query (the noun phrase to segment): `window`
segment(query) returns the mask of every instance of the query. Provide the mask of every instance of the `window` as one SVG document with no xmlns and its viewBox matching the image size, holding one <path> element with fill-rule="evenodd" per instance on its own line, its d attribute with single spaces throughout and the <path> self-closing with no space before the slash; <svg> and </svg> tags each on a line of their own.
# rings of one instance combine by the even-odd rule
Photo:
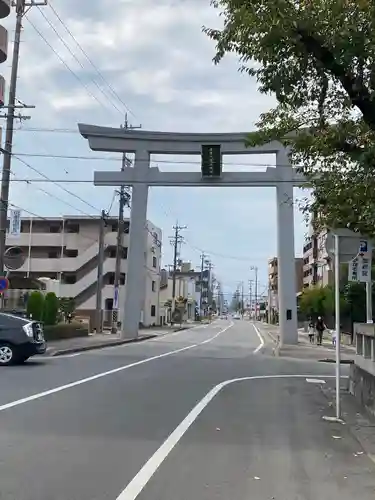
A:
<svg viewBox="0 0 375 500">
<path fill-rule="evenodd" d="M 127 259 L 128 257 L 128 247 L 123 247 L 122 250 L 122 259 Z"/>
<path fill-rule="evenodd" d="M 154 281 L 152 281 L 152 292 L 155 292 L 156 290 L 156 282 Z"/>
<path fill-rule="evenodd" d="M 78 256 L 78 250 L 76 249 L 65 249 L 65 256 L 69 258 L 74 258 Z"/>
<path fill-rule="evenodd" d="M 108 254 L 109 258 L 115 258 L 116 256 L 116 248 L 112 247 L 108 249 Z"/>
<path fill-rule="evenodd" d="M 118 228 L 118 224 L 119 223 L 115 222 L 111 224 L 111 231 L 113 232 L 117 232 Z"/>
<path fill-rule="evenodd" d="M 69 224 L 67 227 L 67 233 L 79 233 L 79 224 Z"/>
<path fill-rule="evenodd" d="M 154 255 L 152 261 L 152 265 L 155 269 L 157 266 L 157 259 Z"/>
<path fill-rule="evenodd" d="M 67 284 L 75 284 L 77 280 L 75 275 L 65 275 L 64 280 L 66 285 Z"/>
<path fill-rule="evenodd" d="M 128 221 L 124 221 L 123 228 L 124 226 L 124 233 L 127 234 L 129 233 L 130 227 L 130 222 Z"/>
<path fill-rule="evenodd" d="M 49 232 L 52 233 L 59 233 L 60 231 L 60 227 L 56 225 L 53 225 L 49 227 Z"/>
<path fill-rule="evenodd" d="M 51 251 L 49 252 L 48 253 L 48 258 L 55 259 L 59 257 L 58 252 L 56 251 Z"/>
<path fill-rule="evenodd" d="M 151 305 L 151 317 L 155 317 L 156 315 L 156 307 L 155 305 Z"/>
<path fill-rule="evenodd" d="M 121 273 L 120 276 L 120 285 L 125 285 L 126 277 L 125 273 Z"/>
</svg>

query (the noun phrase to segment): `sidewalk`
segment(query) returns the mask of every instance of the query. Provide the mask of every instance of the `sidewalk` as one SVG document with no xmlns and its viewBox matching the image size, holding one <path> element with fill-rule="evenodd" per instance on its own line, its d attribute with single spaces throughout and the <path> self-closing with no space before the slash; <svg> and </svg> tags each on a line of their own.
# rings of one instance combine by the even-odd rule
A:
<svg viewBox="0 0 375 500">
<path fill-rule="evenodd" d="M 130 343 L 141 342 L 153 338 L 166 335 L 175 332 L 191 328 L 191 324 L 185 326 L 173 328 L 169 327 L 150 329 L 144 329 L 140 331 L 138 337 L 135 339 L 122 339 L 119 334 L 104 333 L 98 334 L 89 334 L 88 336 L 52 341 L 48 341 L 46 356 L 58 356 L 76 353 L 108 347 Z"/>
<path fill-rule="evenodd" d="M 315 344 L 310 344 L 308 334 L 301 329 L 298 330 L 298 345 L 282 346 L 279 345 L 279 326 L 270 324 L 257 322 L 257 326 L 263 334 L 268 336 L 272 341 L 274 345 L 273 350 L 273 355 L 277 357 L 287 357 L 303 359 L 308 359 L 327 362 L 335 362 L 335 348 L 332 343 L 330 334 L 326 334 L 323 339 L 323 345 L 319 346 Z M 347 345 L 341 345 L 341 358 L 344 363 L 349 363 L 353 361 L 355 354 L 355 347 Z"/>
<path fill-rule="evenodd" d="M 354 456 L 358 456 L 364 453 L 375 463 L 375 435 L 374 431 L 375 425 L 375 418 L 366 411 L 349 392 L 346 388 L 341 388 L 340 394 L 341 408 L 341 417 L 344 422 L 347 429 L 358 442 L 358 451 Z M 320 388 L 326 398 L 331 409 L 331 416 L 335 416 L 335 405 L 336 395 L 335 384 L 333 380 L 327 380 L 325 384 L 321 385 Z"/>
</svg>

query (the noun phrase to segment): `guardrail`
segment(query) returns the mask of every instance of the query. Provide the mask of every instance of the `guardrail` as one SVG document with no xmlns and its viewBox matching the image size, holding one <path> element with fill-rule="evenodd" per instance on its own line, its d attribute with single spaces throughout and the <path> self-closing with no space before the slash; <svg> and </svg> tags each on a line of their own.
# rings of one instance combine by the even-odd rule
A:
<svg viewBox="0 0 375 500">
<path fill-rule="evenodd" d="M 375 324 L 358 323 L 354 323 L 354 333 L 356 341 L 356 352 L 355 363 L 363 369 L 375 375 Z"/>
</svg>

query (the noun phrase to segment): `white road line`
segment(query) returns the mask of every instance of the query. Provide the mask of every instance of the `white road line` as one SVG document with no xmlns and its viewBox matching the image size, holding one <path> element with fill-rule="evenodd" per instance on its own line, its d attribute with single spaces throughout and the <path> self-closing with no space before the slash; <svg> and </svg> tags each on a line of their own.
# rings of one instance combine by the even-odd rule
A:
<svg viewBox="0 0 375 500">
<path fill-rule="evenodd" d="M 306 382 L 310 383 L 321 384 L 325 384 L 326 382 L 325 380 L 313 378 L 306 378 Z"/>
<path fill-rule="evenodd" d="M 257 353 L 264 347 L 265 343 L 265 342 L 259 330 L 254 323 L 253 326 L 258 337 L 260 341 L 260 343 L 258 347 L 254 350 L 254 353 Z"/>
<path fill-rule="evenodd" d="M 264 375 L 260 376 L 245 377 L 227 380 L 217 385 L 206 394 L 169 436 L 150 458 L 115 500 L 135 500 L 145 487 L 158 469 L 178 443 L 187 431 L 207 406 L 224 387 L 237 382 L 257 380 L 270 379 L 305 378 L 311 377 L 311 375 Z M 326 378 L 335 378 L 335 375 L 327 375 Z"/>
<path fill-rule="evenodd" d="M 198 347 L 204 343 L 209 343 L 206 341 L 198 343 L 174 350 L 148 358 L 126 365 L 82 379 L 35 394 L 0 406 L 0 412 L 32 401 L 38 400 L 47 396 L 64 391 L 64 390 L 78 386 L 104 377 L 141 365 L 151 361 L 164 358 L 176 354 Z M 221 334 L 225 332 L 235 324 L 232 322 L 208 340 L 210 342 L 217 338 Z"/>
</svg>

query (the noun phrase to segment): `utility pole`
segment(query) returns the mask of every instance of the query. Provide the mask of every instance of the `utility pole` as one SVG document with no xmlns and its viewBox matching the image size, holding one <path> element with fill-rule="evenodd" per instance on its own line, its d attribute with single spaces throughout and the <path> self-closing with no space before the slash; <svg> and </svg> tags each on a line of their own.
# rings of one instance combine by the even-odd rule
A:
<svg viewBox="0 0 375 500">
<path fill-rule="evenodd" d="M 205 253 L 202 253 L 200 257 L 201 257 L 201 261 L 200 278 L 200 294 L 199 307 L 199 311 L 200 319 L 202 319 L 203 297 L 203 278 L 204 266 L 206 258 L 207 257 Z"/>
<path fill-rule="evenodd" d="M 2 116 L 6 118 L 6 127 L 5 146 L 2 151 L 4 155 L 1 183 L 0 198 L 0 275 L 4 275 L 4 256 L 6 248 L 6 240 L 7 222 L 9 201 L 10 181 L 13 140 L 14 122 L 17 117 L 15 113 L 16 108 L 32 108 L 35 106 L 17 105 L 16 93 L 20 52 L 22 21 L 25 14 L 32 6 L 43 6 L 47 5 L 47 0 L 39 2 L 33 1 L 28 2 L 25 0 L 15 0 L 12 4 L 16 9 L 16 23 L 12 59 L 11 74 L 9 88 L 8 105 L 4 107 L 8 109 L 7 114 Z M 27 119 L 31 117 L 24 117 L 20 115 L 19 119 Z"/>
<path fill-rule="evenodd" d="M 244 313 L 244 284 L 242 280 L 241 285 L 241 315 L 243 319 Z"/>
<path fill-rule="evenodd" d="M 255 271 L 255 320 L 259 319 L 258 318 L 258 267 L 256 266 L 251 266 L 251 270 Z"/>
<path fill-rule="evenodd" d="M 253 280 L 249 280 L 249 301 L 250 307 L 249 320 L 253 319 L 252 318 L 252 290 Z"/>
<path fill-rule="evenodd" d="M 124 185 L 121 185 L 120 190 L 118 224 L 117 232 L 116 249 L 115 274 L 114 275 L 114 291 L 112 311 L 112 322 L 111 333 L 116 334 L 117 332 L 119 302 L 119 291 L 121 272 L 121 264 L 123 256 L 124 221 L 124 208 L 130 206 L 130 201 L 131 197 L 130 192 L 130 188 Z M 122 159 L 121 171 L 124 172 L 126 168 L 131 166 L 131 161 L 127 157 L 126 152 L 123 152 Z M 120 127 L 126 130 L 140 128 L 140 126 L 136 127 L 129 125 L 127 113 L 126 113 L 124 124 Z"/>
<path fill-rule="evenodd" d="M 102 329 L 102 300 L 103 278 L 103 269 L 105 249 L 104 246 L 105 232 L 107 215 L 105 210 L 102 210 L 100 219 L 99 234 L 98 266 L 97 267 L 97 279 L 96 302 L 96 318 L 95 325 L 96 333 L 101 333 Z"/>
<path fill-rule="evenodd" d="M 183 238 L 180 233 L 183 230 L 187 228 L 187 226 L 179 226 L 177 222 L 173 227 L 174 231 L 174 236 L 170 238 L 173 246 L 173 258 L 172 291 L 172 309 L 171 322 L 173 325 L 173 314 L 175 310 L 176 296 L 176 282 L 177 264 L 178 254 L 179 256 L 178 248 L 183 242 Z"/>
</svg>

